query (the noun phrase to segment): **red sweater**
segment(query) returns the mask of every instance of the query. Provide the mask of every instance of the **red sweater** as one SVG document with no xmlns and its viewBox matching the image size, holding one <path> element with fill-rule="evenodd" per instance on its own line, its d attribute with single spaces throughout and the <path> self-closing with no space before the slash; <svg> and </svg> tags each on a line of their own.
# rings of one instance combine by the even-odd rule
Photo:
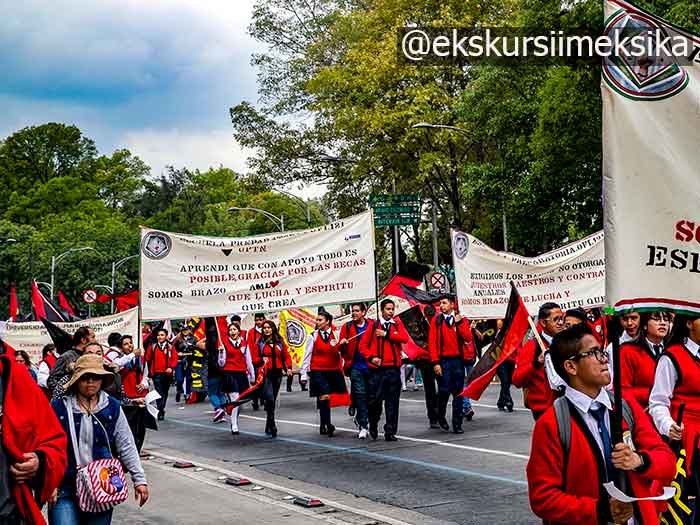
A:
<svg viewBox="0 0 700 525">
<path fill-rule="evenodd" d="M 536 363 L 536 357 L 539 353 L 539 347 L 534 338 L 528 341 L 518 352 L 515 370 L 513 374 L 513 384 L 519 388 L 527 389 L 527 407 L 533 411 L 538 412 L 543 411 L 550 407 L 554 400 L 554 394 L 546 377 L 543 364 Z M 544 339 L 543 343 L 548 346 Z"/>
<path fill-rule="evenodd" d="M 276 370 L 290 370 L 292 367 L 292 363 L 288 348 L 284 341 L 275 345 L 274 352 L 271 344 L 265 344 L 262 348 L 262 357 L 267 358 L 267 362 L 265 365 L 265 371 Z"/>
<path fill-rule="evenodd" d="M 600 451 L 579 413 L 575 407 L 571 407 L 571 445 L 566 466 L 560 441 L 554 408 L 550 408 L 535 424 L 532 440 L 531 452 L 527 467 L 530 505 L 534 513 L 550 525 L 583 525 L 608 524 L 603 519 L 603 508 L 609 508 L 608 497 L 600 481 L 606 478 L 604 461 Z M 650 419 L 633 399 L 624 396 L 632 410 L 635 423 L 633 438 L 636 450 L 647 455 L 649 468 L 643 473 L 627 471 L 632 494 L 637 497 L 651 496 L 651 481 L 658 480 L 668 483 L 675 475 L 675 457 L 667 445 L 661 440 Z M 655 525 L 659 523 L 656 507 L 653 501 L 637 502 L 643 525 Z M 623 430 L 629 429 L 623 420 Z"/>
<path fill-rule="evenodd" d="M 460 357 L 465 361 L 474 358 L 475 354 L 472 346 L 468 345 L 472 340 L 472 335 L 469 324 L 469 321 L 465 318 L 449 327 L 445 319 L 443 314 L 437 314 L 431 321 L 429 332 L 429 341 L 428 345 L 432 363 L 435 364 L 440 364 L 441 357 L 450 358 Z"/>
<path fill-rule="evenodd" d="M 146 391 L 140 393 L 136 391 L 136 387 L 143 380 L 144 366 L 145 362 L 141 356 L 140 358 L 135 358 L 131 365 L 120 369 L 119 372 L 124 390 L 125 395 L 130 399 L 141 398 L 145 397 Z M 137 359 L 140 363 L 140 366 L 137 366 Z"/>
<path fill-rule="evenodd" d="M 310 371 L 320 371 L 341 370 L 341 363 L 340 350 L 335 336 L 331 330 L 329 340 L 325 343 L 318 330 L 311 335 L 314 337 L 310 367 Z"/>
<path fill-rule="evenodd" d="M 165 342 L 162 350 L 158 343 L 149 346 L 146 351 L 145 358 L 148 365 L 149 375 L 151 377 L 156 374 L 166 373 L 167 368 L 175 369 L 178 363 L 178 352 L 170 342 Z"/>
<path fill-rule="evenodd" d="M 223 337 L 221 344 L 224 346 L 226 354 L 226 361 L 223 370 L 229 372 L 240 372 L 247 373 L 247 367 L 244 352 L 246 351 L 247 345 L 245 340 L 241 338 L 238 341 L 239 346 L 237 349 L 236 347 L 229 337 Z"/>
<path fill-rule="evenodd" d="M 678 377 L 671 400 L 670 415 L 677 421 L 681 403 L 685 403 L 685 409 L 683 419 L 684 430 L 682 434 L 683 444 L 687 454 L 686 465 L 692 465 L 693 456 L 695 452 L 695 440 L 700 434 L 700 366 L 690 352 L 683 345 L 673 345 L 667 349 L 665 353 L 671 360 L 674 365 Z"/>
<path fill-rule="evenodd" d="M 246 331 L 246 337 L 247 345 L 251 352 L 251 357 L 253 365 L 257 368 L 262 366 L 262 360 L 259 354 L 259 350 L 258 343 L 262 337 L 262 333 L 257 331 L 254 327 Z"/>
<path fill-rule="evenodd" d="M 3 380 L 4 393 L 2 423 L 2 445 L 11 464 L 24 460 L 24 453 L 36 452 L 43 457 L 44 466 L 42 479 L 35 480 L 37 484 L 36 499 L 32 490 L 33 483 L 16 484 L 11 481 L 11 492 L 20 514 L 26 523 L 41 525 L 45 524 L 40 508 L 48 499 L 61 482 L 67 465 L 67 438 L 48 400 L 31 377 L 27 368 L 23 366 L 14 366 L 14 356 L 0 356 L 0 374 Z"/>
<path fill-rule="evenodd" d="M 368 339 L 373 331 L 375 320 L 367 319 L 366 322 L 367 324 L 365 332 L 361 336 L 357 337 L 358 331 L 356 326 L 353 321 L 344 324 L 341 328 L 339 336 L 339 340 L 347 339 L 348 343 L 341 346 L 341 352 L 344 362 L 344 371 L 346 375 L 349 375 L 356 352 L 359 351 L 362 340 Z"/>
<path fill-rule="evenodd" d="M 363 337 L 360 346 L 360 350 L 365 357 L 370 368 L 378 368 L 370 362 L 375 357 L 379 358 L 381 362 L 380 367 L 400 367 L 402 364 L 402 355 L 401 357 L 402 344 L 408 342 L 409 336 L 401 320 L 395 316 L 386 337 L 377 336 L 376 330 L 383 328 L 384 319 L 382 319 L 373 331 L 368 334 L 372 337 Z"/>
<path fill-rule="evenodd" d="M 623 343 L 620 348 L 620 359 L 621 385 L 625 394 L 632 396 L 645 410 L 648 406 L 650 393 L 655 381 L 656 360 L 649 349 L 647 348 L 645 342 L 643 347 L 632 343 Z"/>
</svg>

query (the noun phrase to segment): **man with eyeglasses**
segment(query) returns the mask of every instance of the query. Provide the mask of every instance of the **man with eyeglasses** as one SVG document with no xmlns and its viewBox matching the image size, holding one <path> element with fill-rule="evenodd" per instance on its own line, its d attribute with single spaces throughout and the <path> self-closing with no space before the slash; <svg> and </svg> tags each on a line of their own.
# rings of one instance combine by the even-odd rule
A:
<svg viewBox="0 0 700 525">
<path fill-rule="evenodd" d="M 669 315 L 662 312 L 654 312 L 650 313 L 644 312 L 641 316 L 639 334 L 633 341 L 623 343 L 620 347 L 620 362 L 621 384 L 623 391 L 634 397 L 641 406 L 646 409 L 649 403 L 649 395 L 654 384 L 656 365 L 665 348 L 665 339 L 669 332 Z"/>
<path fill-rule="evenodd" d="M 532 411 L 533 418 L 537 420 L 551 405 L 554 399 L 554 393 L 547 378 L 545 371 L 545 352 L 540 348 L 536 339 L 532 337 L 518 352 L 516 366 L 513 376 L 513 383 L 517 388 L 522 388 L 526 407 Z M 542 305 L 538 313 L 538 327 L 541 331 L 540 335 L 547 351 L 554 336 L 564 329 L 564 315 L 558 304 L 550 302 Z"/>
<path fill-rule="evenodd" d="M 653 495 L 652 483 L 669 481 L 675 474 L 675 456 L 654 429 L 648 416 L 633 398 L 624 395 L 622 407 L 624 443 L 613 443 L 611 435 L 612 395 L 604 388 L 611 382 L 607 355 L 587 325 L 579 324 L 556 335 L 550 348 L 554 368 L 566 383 L 564 395 L 537 420 L 533 433 L 531 453 L 527 468 L 530 505 L 536 515 L 549 524 L 659 524 L 658 513 L 653 501 L 638 501 L 634 503 L 624 503 L 609 497 L 602 483 L 616 480 L 621 470 L 625 472 L 628 486 L 625 493 L 637 499 Z"/>
</svg>

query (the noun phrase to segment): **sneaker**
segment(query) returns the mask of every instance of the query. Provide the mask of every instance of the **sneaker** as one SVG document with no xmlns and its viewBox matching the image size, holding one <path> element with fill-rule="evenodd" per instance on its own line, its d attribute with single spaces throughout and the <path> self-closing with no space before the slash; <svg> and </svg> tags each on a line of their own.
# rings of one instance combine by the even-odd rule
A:
<svg viewBox="0 0 700 525">
<path fill-rule="evenodd" d="M 390 442 L 394 442 L 398 441 L 398 439 L 395 435 L 391 434 L 386 434 L 385 437 L 385 441 Z"/>
<path fill-rule="evenodd" d="M 460 427 L 454 427 L 453 429 L 453 433 L 456 434 L 464 434 L 464 430 Z"/>
<path fill-rule="evenodd" d="M 473 409 L 470 409 L 464 413 L 464 417 L 467 421 L 471 421 L 472 420 L 475 413 Z"/>
<path fill-rule="evenodd" d="M 367 439 L 367 438 L 369 434 L 368 430 L 364 428 L 360 429 L 358 436 L 359 439 L 363 440 Z"/>
<path fill-rule="evenodd" d="M 218 423 L 224 421 L 224 420 L 226 413 L 224 409 L 218 408 L 214 413 L 212 421 L 215 423 Z"/>
<path fill-rule="evenodd" d="M 439 419 L 438 423 L 441 429 L 445 431 L 449 431 L 450 427 L 449 424 L 445 418 L 440 418 L 442 419 Z"/>
<path fill-rule="evenodd" d="M 321 424 L 323 425 L 320 425 L 319 430 L 320 435 L 327 435 L 328 433 L 328 428 L 325 424 Z"/>
<path fill-rule="evenodd" d="M 402 392 L 407 392 L 407 387 L 405 386 L 402 387 Z"/>
<path fill-rule="evenodd" d="M 335 429 L 334 425 L 330 424 L 327 427 L 327 434 L 329 438 L 332 438 L 336 429 Z"/>
</svg>

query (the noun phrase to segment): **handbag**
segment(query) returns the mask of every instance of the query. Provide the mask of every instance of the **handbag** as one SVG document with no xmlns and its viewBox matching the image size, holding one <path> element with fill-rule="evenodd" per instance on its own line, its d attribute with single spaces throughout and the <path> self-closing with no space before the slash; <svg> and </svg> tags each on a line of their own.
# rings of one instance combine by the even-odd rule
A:
<svg viewBox="0 0 700 525">
<path fill-rule="evenodd" d="M 84 512 L 98 513 L 107 511 L 126 500 L 128 496 L 128 489 L 124 472 L 121 461 L 113 456 L 107 432 L 98 417 L 92 416 L 98 423 L 105 435 L 109 452 L 111 457 L 92 461 L 85 466 L 80 465 L 74 418 L 71 406 L 67 398 L 64 401 L 67 409 L 70 434 L 76 462 L 76 490 L 79 507 Z"/>
</svg>

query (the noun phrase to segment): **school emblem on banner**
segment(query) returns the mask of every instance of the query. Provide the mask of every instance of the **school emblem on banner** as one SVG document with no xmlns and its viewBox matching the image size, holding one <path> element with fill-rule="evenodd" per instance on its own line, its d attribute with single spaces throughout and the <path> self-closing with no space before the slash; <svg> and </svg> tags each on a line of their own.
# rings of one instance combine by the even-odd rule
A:
<svg viewBox="0 0 700 525">
<path fill-rule="evenodd" d="M 148 232 L 144 237 L 142 243 L 142 251 L 146 257 L 155 260 L 160 260 L 167 256 L 172 246 L 171 238 L 165 233 L 155 231 L 153 232 Z"/>
</svg>

